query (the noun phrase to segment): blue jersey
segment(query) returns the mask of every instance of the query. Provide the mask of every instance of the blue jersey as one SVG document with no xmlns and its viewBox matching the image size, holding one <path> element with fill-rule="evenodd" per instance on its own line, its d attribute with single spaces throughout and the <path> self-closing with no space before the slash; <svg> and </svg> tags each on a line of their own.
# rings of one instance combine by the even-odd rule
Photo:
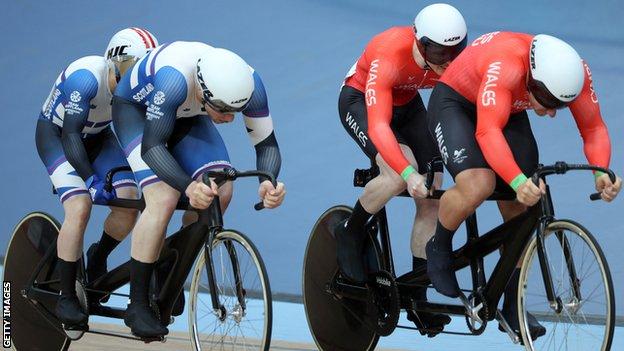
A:
<svg viewBox="0 0 624 351">
<path fill-rule="evenodd" d="M 85 137 L 99 133 L 111 123 L 111 101 L 112 95 L 108 86 L 108 68 L 105 57 L 99 56 L 87 56 L 74 61 L 64 70 L 60 73 L 48 97 L 43 105 L 39 118 L 49 121 L 62 128 L 66 118 L 71 118 L 79 121 L 81 135 Z"/>
<path fill-rule="evenodd" d="M 114 104 L 121 103 L 116 101 L 120 99 L 132 104 L 142 106 L 144 110 L 144 124 L 141 137 L 140 158 L 136 153 L 138 142 L 136 129 L 131 133 L 125 130 L 121 131 L 120 140 L 135 170 L 152 170 L 161 179 L 182 192 L 191 181 L 191 177 L 167 149 L 169 138 L 174 131 L 177 120 L 203 115 L 208 115 L 197 93 L 199 89 L 196 77 L 197 63 L 200 57 L 211 52 L 214 48 L 204 43 L 178 41 L 159 46 L 136 63 L 132 70 L 124 75 L 115 92 Z M 256 149 L 257 163 L 258 169 L 270 171 L 276 175 L 279 171 L 281 159 L 274 132 L 265 89 L 259 75 L 249 66 L 254 78 L 254 91 L 248 105 L 242 113 L 245 117 L 245 124 L 248 135 Z M 120 113 L 115 118 L 115 127 L 118 132 L 123 128 L 136 128 L 130 126 L 131 122 L 124 119 L 124 114 Z"/>
</svg>

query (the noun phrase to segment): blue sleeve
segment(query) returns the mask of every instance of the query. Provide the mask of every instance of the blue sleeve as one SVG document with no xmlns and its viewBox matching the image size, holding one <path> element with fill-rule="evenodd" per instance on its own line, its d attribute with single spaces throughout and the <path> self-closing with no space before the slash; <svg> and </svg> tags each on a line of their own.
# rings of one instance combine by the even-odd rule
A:
<svg viewBox="0 0 624 351">
<path fill-rule="evenodd" d="M 87 152 L 82 141 L 81 134 L 87 121 L 90 109 L 90 101 L 96 96 L 98 89 L 98 82 L 94 75 L 89 71 L 85 69 L 81 69 L 74 72 L 63 82 L 62 91 L 64 110 L 62 133 L 62 144 L 65 155 L 68 161 L 74 168 L 83 180 L 85 180 L 94 173 L 90 163 Z"/>
<path fill-rule="evenodd" d="M 188 186 L 192 182 L 192 178 L 184 171 L 167 149 L 166 144 L 174 129 L 178 107 L 186 100 L 188 91 L 185 78 L 180 72 L 171 67 L 163 67 L 156 74 L 153 81 L 154 87 L 146 114 L 146 119 L 141 152 L 143 159 L 159 178 L 183 194 Z"/>
<path fill-rule="evenodd" d="M 260 77 L 257 72 L 253 72 L 254 82 L 254 91 L 252 95 L 251 99 L 248 105 L 242 113 L 248 117 L 265 117 L 269 115 L 269 111 L 268 102 L 266 91 L 263 83 Z"/>
</svg>

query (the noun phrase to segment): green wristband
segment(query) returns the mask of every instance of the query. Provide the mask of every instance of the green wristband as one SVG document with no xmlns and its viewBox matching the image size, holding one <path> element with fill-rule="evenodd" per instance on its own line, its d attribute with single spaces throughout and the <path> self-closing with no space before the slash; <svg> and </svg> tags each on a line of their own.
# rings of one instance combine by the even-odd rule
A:
<svg viewBox="0 0 624 351">
<path fill-rule="evenodd" d="M 406 182 L 408 177 L 408 176 L 416 171 L 414 167 L 410 165 L 409 165 L 401 172 L 401 176 Z"/>
<path fill-rule="evenodd" d="M 528 178 L 523 174 L 521 173 L 513 179 L 510 185 L 514 191 L 517 191 L 518 187 L 522 184 L 527 181 Z"/>
<path fill-rule="evenodd" d="M 605 174 L 606 174 L 606 173 L 599 171 L 595 171 L 594 174 L 595 179 L 597 179 L 601 176 Z"/>
</svg>

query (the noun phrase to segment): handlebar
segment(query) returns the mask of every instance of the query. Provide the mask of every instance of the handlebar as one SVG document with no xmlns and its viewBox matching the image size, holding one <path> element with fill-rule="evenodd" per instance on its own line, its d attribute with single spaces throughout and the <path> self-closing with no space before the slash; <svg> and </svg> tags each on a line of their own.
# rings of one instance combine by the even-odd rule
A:
<svg viewBox="0 0 624 351">
<path fill-rule="evenodd" d="M 260 176 L 268 178 L 271 182 L 274 187 L 277 187 L 277 182 L 274 175 L 272 173 L 263 171 L 256 170 L 246 171 L 238 171 L 233 168 L 227 168 L 222 170 L 216 171 L 208 171 L 203 174 L 202 179 L 203 182 L 208 185 L 210 184 L 210 178 L 214 178 L 215 183 L 219 186 L 223 185 L 227 181 L 232 181 L 238 178 L 251 177 L 255 177 Z M 254 205 L 254 209 L 257 211 L 264 209 L 264 205 L 262 201 Z"/>
<path fill-rule="evenodd" d="M 572 170 L 584 170 L 599 171 L 608 174 L 611 181 L 615 184 L 616 177 L 613 171 L 607 168 L 584 164 L 568 164 L 562 161 L 558 161 L 553 165 L 543 166 L 545 165 L 540 165 L 534 174 L 531 178 L 534 184 L 539 185 L 539 178 L 543 179 L 547 176 L 554 174 L 564 174 Z M 601 199 L 601 195 L 599 191 L 590 195 L 590 200 L 593 201 Z"/>
</svg>

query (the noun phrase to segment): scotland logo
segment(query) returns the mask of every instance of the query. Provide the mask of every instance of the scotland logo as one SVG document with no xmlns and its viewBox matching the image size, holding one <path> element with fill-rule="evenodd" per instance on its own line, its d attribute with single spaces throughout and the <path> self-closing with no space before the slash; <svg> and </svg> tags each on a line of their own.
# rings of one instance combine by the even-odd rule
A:
<svg viewBox="0 0 624 351">
<path fill-rule="evenodd" d="M 154 96 L 153 100 L 154 104 L 159 105 L 160 105 L 165 102 L 165 94 L 161 91 L 157 91 Z"/>
<path fill-rule="evenodd" d="M 77 103 L 81 101 L 81 96 L 79 92 L 77 91 L 73 91 L 70 95 L 70 97 L 71 101 Z"/>
</svg>

